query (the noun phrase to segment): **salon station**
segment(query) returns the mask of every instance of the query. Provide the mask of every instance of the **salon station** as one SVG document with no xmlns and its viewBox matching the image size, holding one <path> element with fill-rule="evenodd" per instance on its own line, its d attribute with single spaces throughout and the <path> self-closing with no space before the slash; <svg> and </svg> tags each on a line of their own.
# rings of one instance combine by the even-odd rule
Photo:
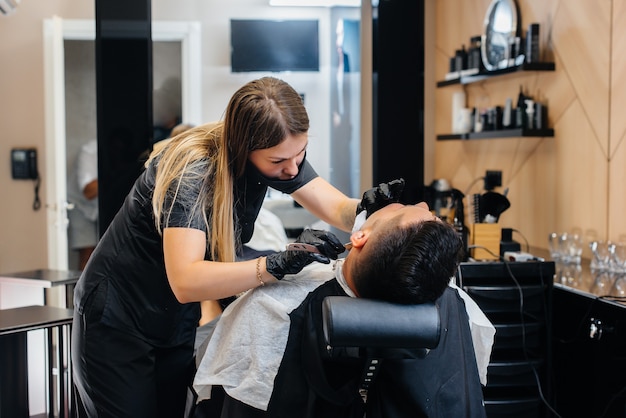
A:
<svg viewBox="0 0 626 418">
<path fill-rule="evenodd" d="M 101 238 L 142 169 L 141 158 L 180 123 L 195 126 L 220 119 L 233 92 L 249 81 L 269 75 L 286 81 L 300 94 L 311 120 L 306 158 L 317 173 L 347 196 L 360 199 L 365 190 L 401 177 L 405 182 L 401 203 L 426 202 L 434 215 L 453 226 L 463 241 L 464 256 L 452 281 L 478 305 L 495 330 L 482 392 L 486 417 L 626 417 L 626 192 L 626 120 L 621 114 L 625 105 L 626 53 L 625 1 L 537 0 L 397 0 L 363 2 L 356 0 L 178 0 L 0 0 L 0 94 L 2 98 L 0 151 L 6 162 L 0 185 L 5 194 L 0 217 L 0 418 L 76 417 L 70 349 L 75 287 L 84 265 L 70 225 L 81 204 L 71 200 L 71 184 L 80 151 L 89 140 L 97 139 L 98 203 L 94 231 Z M 351 235 L 318 219 L 285 193 L 269 188 L 247 248 L 253 251 L 283 251 L 307 228 L 332 231 L 345 244 Z M 424 349 L 435 348 L 440 341 L 438 312 L 418 309 L 412 314 L 425 316 L 418 334 Z M 383 337 L 366 329 L 358 344 L 384 346 Z M 384 317 L 373 305 L 369 314 Z"/>
</svg>

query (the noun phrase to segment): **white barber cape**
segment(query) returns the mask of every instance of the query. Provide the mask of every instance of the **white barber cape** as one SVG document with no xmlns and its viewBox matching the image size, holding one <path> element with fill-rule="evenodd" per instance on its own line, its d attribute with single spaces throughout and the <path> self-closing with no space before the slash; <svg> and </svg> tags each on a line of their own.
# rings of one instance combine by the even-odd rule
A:
<svg viewBox="0 0 626 418">
<path fill-rule="evenodd" d="M 279 369 L 288 339 L 290 324 L 289 313 L 296 309 L 309 293 L 327 281 L 336 278 L 348 294 L 352 296 L 341 274 L 342 259 L 329 265 L 315 263 L 308 266 L 297 275 L 287 276 L 279 283 L 268 284 L 248 291 L 228 306 L 219 319 L 206 345 L 206 349 L 199 363 L 193 385 L 198 397 L 197 402 L 211 398 L 212 385 L 221 385 L 229 396 L 260 410 L 266 410 L 273 390 L 273 383 Z M 491 353 L 495 329 L 483 313 L 465 292 L 451 284 L 463 298 L 466 304 L 481 383 L 486 384 L 487 367 Z"/>
</svg>

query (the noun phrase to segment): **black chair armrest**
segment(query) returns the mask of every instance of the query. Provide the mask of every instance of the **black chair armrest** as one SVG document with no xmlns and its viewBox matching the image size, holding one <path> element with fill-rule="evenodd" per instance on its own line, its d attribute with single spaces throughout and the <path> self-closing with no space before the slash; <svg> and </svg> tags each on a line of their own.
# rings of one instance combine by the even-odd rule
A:
<svg viewBox="0 0 626 418">
<path fill-rule="evenodd" d="M 335 348 L 364 348 L 417 349 L 424 348 L 431 349 L 437 347 L 440 336 L 440 318 L 437 306 L 433 303 L 429 303 L 414 305 L 403 305 L 374 300 L 341 296 L 329 296 L 324 299 L 322 307 L 323 327 L 325 342 L 329 351 Z"/>
</svg>

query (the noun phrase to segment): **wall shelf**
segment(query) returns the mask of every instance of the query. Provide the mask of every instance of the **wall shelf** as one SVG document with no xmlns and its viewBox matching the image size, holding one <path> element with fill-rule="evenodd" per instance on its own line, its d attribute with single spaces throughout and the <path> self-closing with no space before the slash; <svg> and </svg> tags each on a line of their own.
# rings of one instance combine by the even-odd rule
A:
<svg viewBox="0 0 626 418">
<path fill-rule="evenodd" d="M 445 134 L 437 135 L 436 140 L 463 140 L 486 139 L 522 137 L 554 137 L 554 129 L 529 130 L 520 128 L 518 129 L 497 130 L 478 132 L 474 132 L 463 134 Z"/>
<path fill-rule="evenodd" d="M 520 65 L 505 68 L 487 72 L 483 72 L 472 75 L 462 76 L 448 80 L 444 80 L 437 82 L 437 88 L 442 87 L 459 84 L 462 85 L 478 82 L 486 79 L 516 72 L 531 71 L 555 71 L 555 62 L 539 62 L 537 63 L 524 63 Z"/>
</svg>

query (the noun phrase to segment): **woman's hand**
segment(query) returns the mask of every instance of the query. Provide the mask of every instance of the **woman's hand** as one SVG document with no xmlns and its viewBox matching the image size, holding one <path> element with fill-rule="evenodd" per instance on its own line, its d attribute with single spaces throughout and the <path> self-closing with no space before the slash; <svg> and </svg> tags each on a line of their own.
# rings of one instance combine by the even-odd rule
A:
<svg viewBox="0 0 626 418">
<path fill-rule="evenodd" d="M 319 253 L 300 250 L 294 251 L 284 251 L 266 256 L 266 270 L 279 280 L 283 278 L 285 274 L 296 274 L 309 264 L 316 261 L 326 264 L 330 263 L 330 259 L 337 259 L 339 255 L 345 251 L 345 248 L 336 236 L 330 232 L 318 230 L 305 229 L 295 242 L 303 243 L 315 246 Z"/>
<path fill-rule="evenodd" d="M 339 255 L 345 251 L 345 247 L 333 233 L 324 230 L 306 229 L 296 238 L 295 242 L 307 244 L 315 246 L 321 255 L 333 260 L 337 259 Z M 329 260 L 320 262 L 329 263 Z"/>
<path fill-rule="evenodd" d="M 391 203 L 398 203 L 406 182 L 401 178 L 387 183 L 382 183 L 375 187 L 364 192 L 361 202 L 357 206 L 357 215 L 365 210 L 366 212 L 366 218 L 376 211 L 386 206 Z"/>
</svg>

